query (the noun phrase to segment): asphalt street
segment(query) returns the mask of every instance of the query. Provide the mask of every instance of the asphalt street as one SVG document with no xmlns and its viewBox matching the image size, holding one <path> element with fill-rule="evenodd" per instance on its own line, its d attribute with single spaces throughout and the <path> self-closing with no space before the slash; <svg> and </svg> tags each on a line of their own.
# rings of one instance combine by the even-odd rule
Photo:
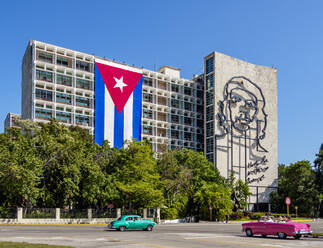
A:
<svg viewBox="0 0 323 248">
<path fill-rule="evenodd" d="M 187 223 L 183 224 L 169 224 L 157 225 L 152 232 L 148 232 L 139 230 L 128 230 L 124 232 L 120 232 L 113 230 L 108 230 L 106 226 L 102 225 L 4 225 L 0 225 L 0 241 L 8 241 L 65 245 L 76 247 L 106 247 L 129 248 L 137 247 L 174 248 L 191 248 L 214 247 L 240 247 L 244 248 L 259 247 L 281 247 L 285 248 L 294 247 L 323 247 L 323 239 L 308 238 L 304 237 L 299 240 L 290 237 L 284 240 L 273 237 L 261 238 L 263 237 L 256 237 L 248 238 L 241 231 L 241 223 L 230 223 L 226 224 L 220 223 Z M 319 232 L 323 233 L 323 219 L 315 222 L 308 222 L 312 227 L 313 232 Z"/>
</svg>

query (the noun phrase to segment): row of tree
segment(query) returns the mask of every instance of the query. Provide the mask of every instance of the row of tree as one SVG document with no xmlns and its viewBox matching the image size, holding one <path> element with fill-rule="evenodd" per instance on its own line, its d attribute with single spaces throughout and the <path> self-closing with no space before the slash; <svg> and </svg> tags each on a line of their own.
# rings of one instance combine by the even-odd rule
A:
<svg viewBox="0 0 323 248">
<path fill-rule="evenodd" d="M 228 179 L 222 177 L 212 163 L 208 162 L 204 155 L 187 149 L 169 151 L 159 155 L 153 154 L 149 142 L 129 142 L 120 149 L 111 148 L 107 141 L 101 146 L 94 144 L 92 136 L 84 129 L 72 126 L 68 127 L 60 124 L 53 120 L 47 124 L 39 124 L 29 121 L 21 121 L 22 129 L 16 128 L 9 128 L 6 133 L 0 134 L 0 207 L 35 207 L 106 208 L 110 203 L 115 206 L 136 209 L 146 207 L 161 207 L 163 217 L 170 218 L 198 215 L 203 218 L 209 218 L 211 208 L 214 218 L 222 219 L 233 211 L 246 209 L 248 197 L 250 194 L 248 186 L 240 180 L 236 181 L 233 176 Z M 272 212 L 285 212 L 284 198 L 288 195 L 292 200 L 291 211 L 294 212 L 297 205 L 299 214 L 309 216 L 323 215 L 323 144 L 314 162 L 314 167 L 307 161 L 302 161 L 288 165 L 279 165 L 278 192 L 272 193 L 271 198 Z"/>
<path fill-rule="evenodd" d="M 296 213 L 296 208 L 299 215 L 317 217 L 323 217 L 323 144 L 322 144 L 314 162 L 314 168 L 309 161 L 301 161 L 288 165 L 280 164 L 278 167 L 278 192 L 271 193 L 271 198 L 272 210 L 275 212 L 286 212 L 286 207 L 284 199 L 288 196 L 292 199 L 292 203 L 290 207 L 291 212 Z"/>
<path fill-rule="evenodd" d="M 60 124 L 53 120 L 49 124 L 42 123 L 38 124 L 30 121 L 21 121 L 22 129 L 12 127 L 0 135 L 0 207 L 34 207 L 105 208 L 110 204 L 120 207 L 135 209 L 146 207 L 161 207 L 163 216 L 170 218 L 197 215 L 208 219 L 210 208 L 214 212 L 215 218 L 222 219 L 234 209 L 245 209 L 249 193 L 248 185 L 240 181 L 235 181 L 233 177 L 228 180 L 222 177 L 212 163 L 208 162 L 204 155 L 188 149 L 169 151 L 157 156 L 153 153 L 149 143 L 132 141 L 127 143 L 120 149 L 111 148 L 107 141 L 101 146 L 93 143 L 91 135 L 84 129 L 72 126 L 68 127 Z"/>
</svg>

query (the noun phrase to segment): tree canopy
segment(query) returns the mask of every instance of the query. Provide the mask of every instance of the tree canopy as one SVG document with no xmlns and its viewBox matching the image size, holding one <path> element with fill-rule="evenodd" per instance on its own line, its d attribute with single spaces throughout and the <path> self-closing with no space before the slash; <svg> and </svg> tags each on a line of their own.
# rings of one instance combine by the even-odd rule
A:
<svg viewBox="0 0 323 248">
<path fill-rule="evenodd" d="M 233 204 L 231 198 L 233 187 L 221 176 L 219 172 L 206 158 L 203 154 L 187 149 L 168 151 L 158 156 L 152 150 L 150 144 L 146 141 L 138 142 L 134 140 L 126 142 L 121 149 L 111 148 L 108 142 L 104 141 L 102 146 L 93 143 L 93 139 L 87 130 L 78 127 L 62 125 L 52 119 L 49 123 L 36 123 L 29 121 L 20 121 L 21 129 L 12 127 L 7 129 L 6 133 L 0 134 L 0 194 L 2 207 L 16 207 L 105 208 L 111 203 L 117 207 L 137 209 L 147 207 L 161 207 L 162 211 L 173 211 L 175 217 L 181 216 L 204 215 L 208 218 L 208 208 L 213 207 L 216 217 L 221 218 L 232 211 Z"/>
</svg>

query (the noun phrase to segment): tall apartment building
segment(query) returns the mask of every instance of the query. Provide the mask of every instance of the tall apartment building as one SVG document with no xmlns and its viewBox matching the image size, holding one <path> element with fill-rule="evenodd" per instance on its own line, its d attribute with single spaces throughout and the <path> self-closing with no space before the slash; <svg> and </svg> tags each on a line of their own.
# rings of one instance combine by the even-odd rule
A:
<svg viewBox="0 0 323 248">
<path fill-rule="evenodd" d="M 223 176 L 228 178 L 233 172 L 237 179 L 247 181 L 252 194 L 249 201 L 258 205 L 257 203 L 268 202 L 269 196 L 271 192 L 277 190 L 277 182 L 278 174 L 277 163 L 278 159 L 277 142 L 277 69 L 263 66 L 255 65 L 217 52 L 213 52 L 204 58 L 205 94 L 205 136 L 206 140 L 205 147 L 205 153 L 209 160 L 213 162 L 219 170 Z"/>
<path fill-rule="evenodd" d="M 22 62 L 22 119 L 30 119 L 36 121 L 47 121 L 52 117 L 67 125 L 78 125 L 88 129 L 92 135 L 94 131 L 94 61 L 98 57 L 34 40 L 29 42 Z M 180 78 L 180 70 L 169 66 L 162 66 L 158 72 L 143 69 L 142 109 L 142 139 L 150 139 L 154 151 L 161 152 L 165 146 L 173 149 L 185 147 L 199 151 L 203 151 L 203 111 L 203 81 L 198 77 L 192 80 Z"/>
<path fill-rule="evenodd" d="M 163 66 L 157 71 L 153 71 L 143 68 L 139 68 L 80 52 L 33 40 L 29 42 L 22 62 L 22 119 L 31 119 L 35 121 L 47 121 L 52 117 L 67 125 L 78 125 L 88 129 L 94 135 L 95 122 L 95 68 L 96 60 L 133 69 L 142 73 L 141 138 L 150 140 L 154 151 L 162 152 L 165 147 L 169 149 L 188 148 L 204 152 L 209 161 L 213 162 L 223 176 L 228 178 L 233 172 L 237 179 L 247 181 L 252 191 L 252 195 L 249 200 L 250 204 L 268 203 L 270 192 L 277 189 L 277 70 L 273 68 L 255 65 L 220 53 L 214 52 L 204 57 L 204 73 L 189 80 L 180 77 L 180 70 L 169 66 Z"/>
</svg>

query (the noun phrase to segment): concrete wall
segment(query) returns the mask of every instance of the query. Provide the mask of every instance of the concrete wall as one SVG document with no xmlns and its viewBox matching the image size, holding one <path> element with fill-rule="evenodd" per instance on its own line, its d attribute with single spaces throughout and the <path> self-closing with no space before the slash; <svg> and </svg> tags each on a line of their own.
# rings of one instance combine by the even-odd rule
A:
<svg viewBox="0 0 323 248">
<path fill-rule="evenodd" d="M 214 59 L 214 85 L 215 89 L 214 100 L 214 114 L 220 113 L 215 119 L 214 127 L 216 136 L 215 143 L 215 157 L 216 165 L 222 175 L 228 178 L 233 170 L 236 177 L 244 181 L 248 181 L 250 189 L 253 195 L 250 198 L 250 203 L 265 203 L 269 201 L 269 193 L 277 188 L 278 168 L 277 160 L 278 155 L 277 146 L 277 69 L 268 67 L 255 65 L 220 53 L 213 53 Z M 258 193 L 258 200 L 256 196 Z"/>
<path fill-rule="evenodd" d="M 33 94 L 32 85 L 32 69 L 33 65 L 32 54 L 32 44 L 33 43 L 29 42 L 23 58 L 22 65 L 22 88 L 21 86 L 22 94 L 21 103 L 22 119 L 32 119 L 32 92 Z"/>
</svg>

